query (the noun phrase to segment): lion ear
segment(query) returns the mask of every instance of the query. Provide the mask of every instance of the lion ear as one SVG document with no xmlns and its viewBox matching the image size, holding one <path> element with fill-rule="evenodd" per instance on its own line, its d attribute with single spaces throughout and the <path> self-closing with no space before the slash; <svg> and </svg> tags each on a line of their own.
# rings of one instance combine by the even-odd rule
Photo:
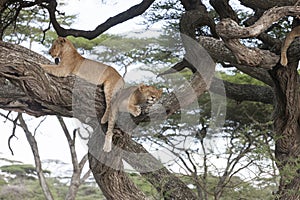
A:
<svg viewBox="0 0 300 200">
<path fill-rule="evenodd" d="M 58 40 L 59 43 L 62 44 L 66 42 L 66 39 L 63 37 L 59 37 Z"/>
<path fill-rule="evenodd" d="M 146 86 L 142 83 L 141 84 L 140 83 L 138 87 L 140 91 L 143 91 Z"/>
<path fill-rule="evenodd" d="M 162 95 L 163 91 L 163 89 L 159 89 L 159 95 Z"/>
</svg>

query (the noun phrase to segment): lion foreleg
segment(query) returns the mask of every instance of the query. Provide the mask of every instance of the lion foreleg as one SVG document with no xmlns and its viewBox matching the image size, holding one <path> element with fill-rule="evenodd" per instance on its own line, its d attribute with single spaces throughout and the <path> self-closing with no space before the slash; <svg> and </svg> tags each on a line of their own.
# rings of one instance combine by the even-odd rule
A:
<svg viewBox="0 0 300 200">
<path fill-rule="evenodd" d="M 65 77 L 70 74 L 69 73 L 69 72 L 65 70 L 65 68 L 61 66 L 57 65 L 41 65 L 43 64 L 39 65 L 48 73 L 59 77 Z"/>
<path fill-rule="evenodd" d="M 141 107 L 138 105 L 128 105 L 128 108 L 127 108 L 129 112 L 130 113 L 135 117 L 139 116 L 141 113 Z"/>
</svg>

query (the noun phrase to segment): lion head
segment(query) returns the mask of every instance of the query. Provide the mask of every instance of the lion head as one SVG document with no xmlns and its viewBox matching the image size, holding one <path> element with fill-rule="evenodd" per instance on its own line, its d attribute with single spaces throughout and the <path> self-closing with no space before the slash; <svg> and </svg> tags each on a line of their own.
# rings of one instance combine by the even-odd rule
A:
<svg viewBox="0 0 300 200">
<path fill-rule="evenodd" d="M 153 86 L 149 86 L 141 84 L 140 86 L 139 84 L 139 90 L 143 96 L 147 103 L 153 104 L 154 103 L 160 98 L 162 94 L 162 90 L 161 89 L 157 89 L 157 88 Z"/>
<path fill-rule="evenodd" d="M 60 58 L 62 57 L 64 52 L 65 52 L 71 48 L 71 49 L 75 49 L 72 43 L 68 40 L 62 37 L 58 37 L 53 43 L 49 51 L 49 53 L 52 57 L 56 59 L 56 58 Z"/>
</svg>

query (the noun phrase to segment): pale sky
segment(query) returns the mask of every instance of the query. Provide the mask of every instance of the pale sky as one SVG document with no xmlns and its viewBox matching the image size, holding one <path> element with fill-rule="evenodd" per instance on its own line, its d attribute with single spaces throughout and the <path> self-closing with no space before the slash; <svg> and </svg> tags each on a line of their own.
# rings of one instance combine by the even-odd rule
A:
<svg viewBox="0 0 300 200">
<path fill-rule="evenodd" d="M 78 18 L 72 27 L 73 28 L 81 29 L 86 30 L 95 30 L 96 26 L 106 21 L 110 17 L 112 17 L 128 9 L 134 5 L 139 4 L 142 0 L 119 1 L 121 0 L 103 0 L 105 1 L 104 5 L 100 0 L 72 0 L 63 2 L 68 2 L 68 6 L 62 9 L 66 14 L 78 14 Z M 135 18 L 120 24 L 112 28 L 107 31 L 109 33 L 120 33 L 127 32 L 131 30 L 131 28 L 138 29 L 142 28 L 142 26 L 138 26 L 138 23 L 142 22 L 143 18 L 139 16 Z"/>
</svg>

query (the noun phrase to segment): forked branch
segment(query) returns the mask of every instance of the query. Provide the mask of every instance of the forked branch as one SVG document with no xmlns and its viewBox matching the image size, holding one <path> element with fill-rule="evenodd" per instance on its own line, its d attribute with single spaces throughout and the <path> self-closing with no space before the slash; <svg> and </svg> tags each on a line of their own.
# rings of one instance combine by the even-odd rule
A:
<svg viewBox="0 0 300 200">
<path fill-rule="evenodd" d="M 258 48 L 249 48 L 240 42 L 239 39 L 256 37 L 265 31 L 281 18 L 285 16 L 296 16 L 300 14 L 300 6 L 285 6 L 283 7 L 276 7 L 272 8 L 264 13 L 254 24 L 248 27 L 244 27 L 239 25 L 233 20 L 228 18 L 224 19 L 216 26 L 216 30 L 223 40 L 228 48 L 232 51 L 236 58 L 238 63 L 241 64 L 254 67 L 260 67 L 270 69 L 276 65 L 279 60 L 279 56 L 267 50 L 262 50 Z"/>
<path fill-rule="evenodd" d="M 136 5 L 121 13 L 120 13 L 113 17 L 110 17 L 108 20 L 101 24 L 96 27 L 93 31 L 89 31 L 72 29 L 67 29 L 62 27 L 59 23 L 56 18 L 57 4 L 56 0 L 49 0 L 47 4 L 42 4 L 42 6 L 46 7 L 49 13 L 51 22 L 58 35 L 64 37 L 71 35 L 77 37 L 83 37 L 89 39 L 93 39 L 95 38 L 110 28 L 116 25 L 126 21 L 140 15 L 146 11 L 151 5 L 154 1 L 155 0 L 144 0 L 139 4 Z"/>
</svg>

